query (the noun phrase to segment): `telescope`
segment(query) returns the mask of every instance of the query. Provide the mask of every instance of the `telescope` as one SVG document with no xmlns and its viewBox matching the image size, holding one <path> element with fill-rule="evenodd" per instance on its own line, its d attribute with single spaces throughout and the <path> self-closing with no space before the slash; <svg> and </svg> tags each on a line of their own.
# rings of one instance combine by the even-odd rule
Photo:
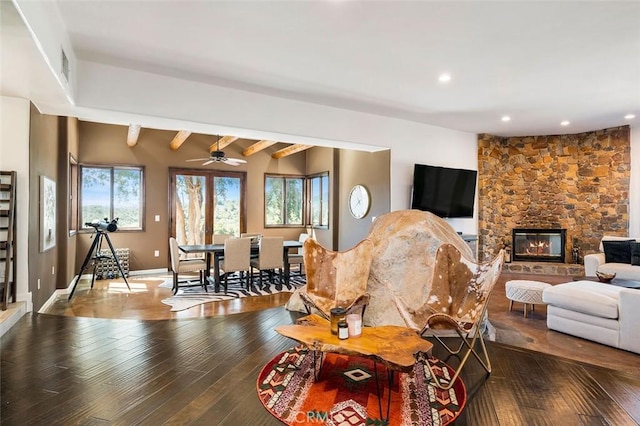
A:
<svg viewBox="0 0 640 426">
<path fill-rule="evenodd" d="M 118 217 L 108 222 L 108 218 L 104 218 L 102 221 L 86 222 L 84 226 L 89 226 L 94 227 L 96 231 L 100 231 L 115 232 L 117 229 Z"/>
<path fill-rule="evenodd" d="M 110 221 L 106 217 L 102 221 L 85 222 L 85 226 L 94 228 L 96 233 L 94 234 L 95 238 L 86 256 L 79 273 L 74 279 L 68 299 L 71 300 L 77 285 L 85 269 L 91 261 L 95 262 L 92 275 L 91 288 L 93 288 L 95 277 L 96 263 L 110 257 L 101 253 L 102 241 L 106 239 L 113 259 L 116 263 L 123 279 L 131 292 L 131 290 L 124 271 L 108 235 L 105 231 L 109 232 L 113 232 L 117 230 L 118 217 Z"/>
</svg>

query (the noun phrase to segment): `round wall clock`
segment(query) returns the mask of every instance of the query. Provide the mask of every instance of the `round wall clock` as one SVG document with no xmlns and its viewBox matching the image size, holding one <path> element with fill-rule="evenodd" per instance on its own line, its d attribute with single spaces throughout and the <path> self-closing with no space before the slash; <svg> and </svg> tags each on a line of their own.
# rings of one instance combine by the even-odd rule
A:
<svg viewBox="0 0 640 426">
<path fill-rule="evenodd" d="M 365 187 L 361 185 L 355 185 L 350 192 L 348 201 L 349 205 L 349 210 L 351 214 L 354 218 L 359 219 L 363 218 L 367 213 L 369 209 L 370 203 L 370 199 L 369 194 Z"/>
</svg>

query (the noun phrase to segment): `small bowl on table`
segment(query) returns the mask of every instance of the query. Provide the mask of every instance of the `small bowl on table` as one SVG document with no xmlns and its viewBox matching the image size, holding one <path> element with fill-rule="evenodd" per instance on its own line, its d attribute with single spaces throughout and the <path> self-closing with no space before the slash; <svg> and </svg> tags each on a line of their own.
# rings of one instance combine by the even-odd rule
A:
<svg viewBox="0 0 640 426">
<path fill-rule="evenodd" d="M 596 271 L 596 275 L 600 282 L 607 283 L 611 282 L 615 277 L 617 273 L 603 273 L 605 272 Z"/>
</svg>

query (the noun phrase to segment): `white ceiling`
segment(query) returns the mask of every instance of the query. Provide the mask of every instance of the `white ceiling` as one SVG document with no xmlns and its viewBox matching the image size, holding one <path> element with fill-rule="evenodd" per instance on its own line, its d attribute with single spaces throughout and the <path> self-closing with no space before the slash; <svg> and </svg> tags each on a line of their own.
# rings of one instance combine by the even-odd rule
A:
<svg viewBox="0 0 640 426">
<path fill-rule="evenodd" d="M 640 120 L 640 2 L 562 2 L 470 1 L 466 2 L 325 0 L 319 1 L 55 1 L 76 59 L 262 94 L 434 125 L 472 133 L 488 133 L 506 136 L 575 133 L 634 123 Z M 2 93 L 16 96 L 27 90 L 35 103 L 61 103 L 60 87 L 44 91 L 56 80 L 26 73 L 4 59 L 13 41 L 2 42 Z M 20 31 L 10 17 L 18 15 L 2 1 L 2 34 Z M 453 77 L 448 84 L 439 83 L 438 76 L 445 71 Z M 639 117 L 631 121 L 622 118 L 631 112 Z M 503 114 L 512 117 L 510 122 L 501 122 Z M 572 123 L 566 127 L 559 126 L 564 119 Z"/>
<path fill-rule="evenodd" d="M 45 100 L 54 104 L 64 105 L 68 102 L 64 92 L 43 60 L 20 16 L 10 2 L 5 0 L 0 0 L 0 93 L 4 96 L 10 96 L 36 100 Z"/>
</svg>

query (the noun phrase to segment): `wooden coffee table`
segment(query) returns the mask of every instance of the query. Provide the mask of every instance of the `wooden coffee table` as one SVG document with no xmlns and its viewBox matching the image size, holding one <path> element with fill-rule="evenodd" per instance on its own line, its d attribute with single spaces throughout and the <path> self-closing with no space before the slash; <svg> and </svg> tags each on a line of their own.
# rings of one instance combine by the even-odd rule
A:
<svg viewBox="0 0 640 426">
<path fill-rule="evenodd" d="M 340 339 L 331 333 L 329 321 L 317 315 L 313 314 L 299 319 L 295 325 L 285 325 L 274 328 L 276 332 L 301 343 L 314 352 L 314 379 L 318 379 L 319 375 L 316 371 L 316 354 L 329 352 L 366 357 L 372 359 L 375 363 L 380 362 L 386 366 L 389 386 L 389 398 L 387 404 L 387 420 L 389 416 L 390 398 L 394 371 L 410 371 L 417 361 L 417 357 L 421 353 L 431 354 L 433 344 L 419 336 L 417 331 L 406 327 L 394 326 L 363 327 L 361 336 L 344 339 Z M 382 409 L 378 382 L 377 369 L 374 368 L 380 413 L 382 417 Z"/>
</svg>

